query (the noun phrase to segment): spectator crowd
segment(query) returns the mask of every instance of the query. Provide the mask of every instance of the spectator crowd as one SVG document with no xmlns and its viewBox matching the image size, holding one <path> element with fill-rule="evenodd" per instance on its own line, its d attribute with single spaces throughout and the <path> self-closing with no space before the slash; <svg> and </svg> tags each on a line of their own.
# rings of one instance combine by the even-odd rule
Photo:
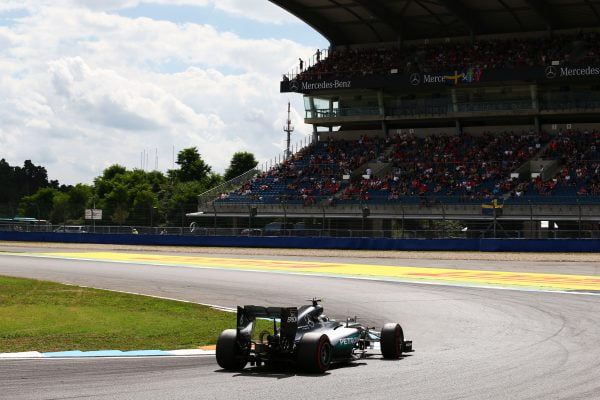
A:
<svg viewBox="0 0 600 400">
<path fill-rule="evenodd" d="M 493 39 L 470 42 L 445 42 L 425 44 L 414 44 L 401 47 L 395 46 L 359 48 L 343 48 L 330 51 L 327 58 L 317 57 L 319 61 L 305 69 L 303 64 L 297 77 L 301 80 L 310 80 L 357 77 L 358 76 L 387 74 L 391 72 L 406 73 L 418 72 L 427 73 L 445 73 L 455 71 L 463 71 L 470 68 L 487 70 L 550 65 L 554 61 L 574 65 L 600 63 L 600 34 L 592 32 L 575 35 L 559 35 L 531 38 Z"/>
<path fill-rule="evenodd" d="M 540 175 L 530 182 L 527 188 L 532 194 L 544 196 L 559 195 L 571 195 L 575 193 L 579 196 L 600 196 L 600 131 L 590 131 L 569 130 L 561 131 L 551 140 L 542 157 L 547 160 L 558 160 L 559 168 L 552 178 L 546 180 Z"/>
<path fill-rule="evenodd" d="M 359 182 L 354 182 L 344 193 L 344 198 L 351 199 L 358 193 L 361 201 L 368 201 L 372 198 L 384 198 L 388 201 L 401 200 L 408 196 L 416 196 L 427 202 L 442 197 L 452 197 L 458 201 L 465 202 L 479 201 L 502 195 L 516 188 L 519 181 L 510 177 L 511 172 L 540 151 L 548 139 L 546 135 L 529 132 L 504 132 L 502 133 L 488 133 L 476 136 L 466 134 L 458 135 L 435 135 L 420 137 L 411 134 L 399 135 L 394 138 L 389 156 L 386 161 L 392 164 L 392 169 L 383 177 L 364 175 Z"/>
<path fill-rule="evenodd" d="M 329 205 L 372 202 L 385 203 L 416 201 L 425 204 L 440 202 L 483 202 L 497 198 L 524 198 L 528 196 L 600 196 L 600 131 L 562 131 L 552 136 L 543 132 L 526 131 L 522 132 L 490 132 L 478 135 L 467 134 L 451 135 L 442 134 L 423 136 L 403 134 L 382 138 L 364 136 L 354 141 L 342 140 L 318 142 L 307 147 L 289 159 L 252 179 L 236 191 L 221 196 L 220 201 L 302 204 L 308 206 L 316 204 Z M 522 179 L 512 174 L 528 161 L 534 159 L 556 160 L 556 172 L 547 180 L 543 175 Z"/>
</svg>

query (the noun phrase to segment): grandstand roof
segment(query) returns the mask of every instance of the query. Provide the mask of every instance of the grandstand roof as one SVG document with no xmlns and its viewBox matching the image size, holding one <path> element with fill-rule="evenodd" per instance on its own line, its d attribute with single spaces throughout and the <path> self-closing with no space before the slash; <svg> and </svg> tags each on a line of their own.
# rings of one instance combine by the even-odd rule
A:
<svg viewBox="0 0 600 400">
<path fill-rule="evenodd" d="M 600 26 L 600 0 L 595 0 L 268 0 L 295 15 L 318 31 L 334 45 L 360 44 L 442 37 L 451 37 L 488 34 L 495 34 L 595 27 Z"/>
</svg>

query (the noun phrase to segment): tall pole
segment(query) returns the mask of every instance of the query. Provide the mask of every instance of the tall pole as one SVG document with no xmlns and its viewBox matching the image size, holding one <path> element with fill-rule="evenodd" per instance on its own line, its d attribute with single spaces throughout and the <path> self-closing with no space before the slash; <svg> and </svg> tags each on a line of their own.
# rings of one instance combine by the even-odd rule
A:
<svg viewBox="0 0 600 400">
<path fill-rule="evenodd" d="M 286 148 L 285 157 L 286 160 L 290 158 L 291 154 L 290 147 L 291 134 L 294 130 L 294 126 L 292 125 L 291 118 L 291 111 L 290 102 L 288 102 L 287 119 L 286 124 L 283 129 L 285 133 L 286 131 L 287 137 L 287 144 Z"/>
</svg>

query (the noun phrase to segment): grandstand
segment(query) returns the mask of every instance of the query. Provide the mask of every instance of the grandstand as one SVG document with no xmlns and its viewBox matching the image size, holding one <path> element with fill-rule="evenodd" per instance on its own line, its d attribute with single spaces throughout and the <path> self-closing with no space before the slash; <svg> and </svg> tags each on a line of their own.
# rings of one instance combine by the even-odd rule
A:
<svg viewBox="0 0 600 400">
<path fill-rule="evenodd" d="M 301 223 L 331 236 L 358 227 L 361 235 L 404 237 L 407 226 L 422 227 L 434 220 L 457 222 L 462 231 L 481 236 L 540 237 L 588 237 L 598 235 L 600 212 L 600 3 L 589 1 L 547 0 L 482 1 L 460 0 L 270 0 L 316 29 L 331 42 L 328 50 L 317 50 L 311 59 L 284 73 L 279 91 L 304 95 L 305 122 L 314 128 L 310 144 L 277 163 L 200 196 L 199 210 L 204 217 L 229 218 L 229 226 L 257 229 L 274 220 Z"/>
</svg>

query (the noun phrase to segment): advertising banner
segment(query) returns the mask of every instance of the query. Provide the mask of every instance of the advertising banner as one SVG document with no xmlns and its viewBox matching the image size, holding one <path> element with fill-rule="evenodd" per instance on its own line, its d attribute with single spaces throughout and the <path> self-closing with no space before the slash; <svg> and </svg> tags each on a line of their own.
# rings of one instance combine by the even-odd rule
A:
<svg viewBox="0 0 600 400">
<path fill-rule="evenodd" d="M 421 88 L 449 86 L 463 86 L 494 82 L 520 81 L 531 82 L 545 82 L 569 80 L 600 80 L 600 65 L 568 66 L 553 66 L 525 67 L 510 69 L 494 69 L 488 70 L 480 68 L 467 68 L 463 70 L 456 70 L 443 73 L 424 73 L 420 72 L 408 73 L 391 73 L 384 75 L 369 75 L 354 77 L 334 79 L 330 78 L 307 80 L 285 80 L 280 83 L 280 91 L 284 93 L 290 92 L 309 93 L 316 91 L 359 89 L 378 89 L 417 90 Z"/>
<path fill-rule="evenodd" d="M 85 219 L 88 220 L 102 220 L 102 209 L 85 209 Z"/>
</svg>

